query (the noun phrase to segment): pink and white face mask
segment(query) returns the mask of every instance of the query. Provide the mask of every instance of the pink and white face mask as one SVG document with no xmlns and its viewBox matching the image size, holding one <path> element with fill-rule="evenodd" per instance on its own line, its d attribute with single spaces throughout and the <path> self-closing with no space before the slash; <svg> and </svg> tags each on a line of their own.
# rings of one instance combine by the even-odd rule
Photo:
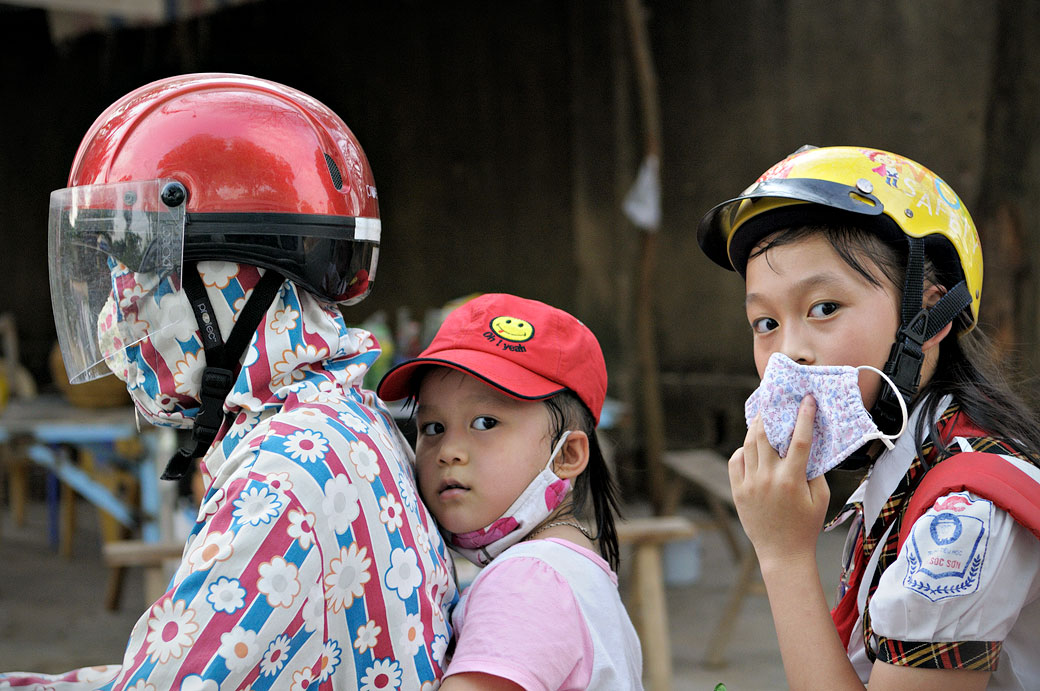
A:
<svg viewBox="0 0 1040 691">
<path fill-rule="evenodd" d="M 800 365 L 781 353 L 774 353 L 770 358 L 759 386 L 745 402 L 745 416 L 748 426 L 760 414 L 768 441 L 781 457 L 786 457 L 791 442 L 800 403 L 806 395 L 813 394 L 817 408 L 813 424 L 813 439 L 807 469 L 807 479 L 813 479 L 834 468 L 866 443 L 879 438 L 889 449 L 906 428 L 908 414 L 902 396 L 897 394 L 904 423 L 896 434 L 886 435 L 880 431 L 863 404 L 859 383 L 859 370 L 866 369 L 876 372 L 895 390 L 895 385 L 884 373 L 871 366 L 816 366 Z"/>
<path fill-rule="evenodd" d="M 556 444 L 546 465 L 500 518 L 484 528 L 461 534 L 448 534 L 448 540 L 452 547 L 470 561 L 479 566 L 485 566 L 506 549 L 520 541 L 559 507 L 570 488 L 570 480 L 559 478 L 552 470 L 553 462 L 571 431 L 565 431 Z"/>
</svg>

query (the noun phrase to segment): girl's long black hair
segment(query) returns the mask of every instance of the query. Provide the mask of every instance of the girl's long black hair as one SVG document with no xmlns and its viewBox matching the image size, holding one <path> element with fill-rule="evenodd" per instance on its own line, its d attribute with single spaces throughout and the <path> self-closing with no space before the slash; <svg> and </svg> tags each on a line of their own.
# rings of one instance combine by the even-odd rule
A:
<svg viewBox="0 0 1040 691">
<path fill-rule="evenodd" d="M 619 515 L 618 492 L 616 483 L 598 442 L 595 422 L 591 413 L 575 394 L 568 390 L 544 401 L 550 413 L 550 427 L 551 445 L 555 446 L 565 430 L 580 430 L 589 437 L 589 460 L 585 471 L 575 478 L 573 490 L 573 513 L 578 517 L 588 516 L 590 502 L 592 515 L 596 528 L 596 539 L 601 554 L 615 572 L 619 569 L 620 559 L 615 517 Z"/>
<path fill-rule="evenodd" d="M 922 447 L 928 437 L 932 438 L 941 455 L 949 451 L 936 426 L 940 405 L 945 395 L 950 394 L 970 420 L 993 436 L 1009 442 L 1036 462 L 1040 462 L 1040 421 L 1033 407 L 1011 387 L 996 358 L 991 344 L 978 325 L 967 333 L 961 333 L 968 326 L 968 315 L 963 311 L 955 320 L 950 334 L 940 343 L 937 365 L 932 378 L 918 392 L 914 402 L 923 402 L 924 409 L 918 420 L 915 436 L 918 456 L 922 456 Z M 752 257 L 765 254 L 773 247 L 791 243 L 811 235 L 822 234 L 845 262 L 873 285 L 882 287 L 884 281 L 889 281 L 901 297 L 906 273 L 907 245 L 900 239 L 883 239 L 875 232 L 849 224 L 799 226 L 780 231 L 753 251 Z M 959 278 L 939 270 L 933 256 L 928 255 L 924 275 L 925 287 L 945 284 Z"/>
</svg>

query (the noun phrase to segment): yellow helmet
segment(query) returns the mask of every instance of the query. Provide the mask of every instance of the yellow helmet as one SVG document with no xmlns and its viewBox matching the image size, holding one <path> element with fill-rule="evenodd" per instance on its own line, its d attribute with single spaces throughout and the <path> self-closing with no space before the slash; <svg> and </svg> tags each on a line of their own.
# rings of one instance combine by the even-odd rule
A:
<svg viewBox="0 0 1040 691">
<path fill-rule="evenodd" d="M 946 182 L 923 166 L 903 156 L 875 149 L 842 146 L 820 148 L 804 147 L 773 166 L 739 196 L 715 206 L 702 218 L 698 232 L 698 243 L 709 258 L 724 267 L 744 273 L 749 254 L 764 237 L 782 228 L 812 224 L 845 223 L 871 230 L 888 239 L 906 236 L 923 240 L 925 251 L 938 268 L 942 282 L 949 288 L 963 280 L 970 295 L 969 318 L 965 333 L 977 322 L 983 275 L 983 260 L 977 230 L 962 201 Z"/>
</svg>

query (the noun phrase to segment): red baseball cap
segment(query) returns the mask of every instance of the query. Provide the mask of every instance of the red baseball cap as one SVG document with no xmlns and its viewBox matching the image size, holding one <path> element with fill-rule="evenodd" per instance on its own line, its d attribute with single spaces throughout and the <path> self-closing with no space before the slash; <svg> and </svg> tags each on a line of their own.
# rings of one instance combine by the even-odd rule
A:
<svg viewBox="0 0 1040 691">
<path fill-rule="evenodd" d="M 517 399 L 543 400 L 569 389 L 586 405 L 598 424 L 607 389 L 607 372 L 600 346 L 592 331 L 569 313 L 540 302 L 507 294 L 484 294 L 451 311 L 429 345 L 417 358 L 391 368 L 377 386 L 378 395 L 385 400 L 397 400 L 417 394 L 415 375 L 421 367 L 432 365 L 449 367 L 476 377 Z"/>
</svg>

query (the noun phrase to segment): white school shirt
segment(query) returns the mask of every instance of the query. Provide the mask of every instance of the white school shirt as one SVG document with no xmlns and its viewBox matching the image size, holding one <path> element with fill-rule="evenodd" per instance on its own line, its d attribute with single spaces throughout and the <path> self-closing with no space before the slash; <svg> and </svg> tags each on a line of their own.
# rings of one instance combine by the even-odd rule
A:
<svg viewBox="0 0 1040 691">
<path fill-rule="evenodd" d="M 1040 553 L 1040 539 L 991 502 L 968 492 L 955 492 L 937 500 L 936 505 L 957 507 L 961 531 L 951 531 L 934 506 L 916 521 L 895 562 L 881 575 L 877 589 L 869 602 L 873 632 L 895 641 L 1003 641 L 997 670 L 993 672 L 987 688 L 993 691 L 1027 691 L 1037 689 L 1040 682 Z M 916 455 L 913 434 L 904 434 L 893 448 L 880 456 L 848 502 L 862 501 L 865 525 L 872 526 L 885 502 L 906 473 Z M 847 653 L 862 682 L 867 683 L 873 665 L 864 649 L 861 614 L 853 629 Z M 858 609 L 862 613 L 881 551 L 878 547 L 867 564 L 857 597 Z M 1002 457 L 1040 483 L 1040 469 L 1007 456 Z M 845 549 L 855 544 L 858 524 L 854 520 Z M 912 431 L 923 406 L 918 405 L 906 428 Z M 963 450 L 971 450 L 964 439 L 954 438 Z M 973 571 L 964 563 L 970 560 L 979 566 Z M 948 406 L 948 400 L 938 406 L 938 415 Z M 942 558 L 940 566 L 928 562 Z M 887 541 L 887 531 L 878 545 Z"/>
</svg>

